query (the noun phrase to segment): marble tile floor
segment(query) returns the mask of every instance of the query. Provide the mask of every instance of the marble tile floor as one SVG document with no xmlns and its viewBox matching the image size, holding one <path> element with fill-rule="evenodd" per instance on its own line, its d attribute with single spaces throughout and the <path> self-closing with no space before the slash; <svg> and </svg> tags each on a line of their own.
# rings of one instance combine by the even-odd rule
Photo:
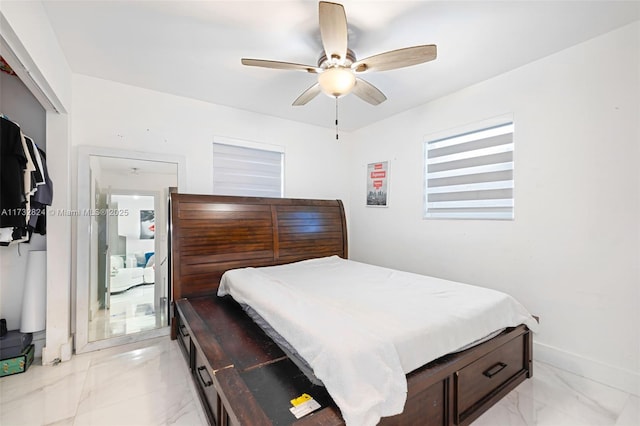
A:
<svg viewBox="0 0 640 426">
<path fill-rule="evenodd" d="M 153 283 L 132 288 L 119 294 L 111 294 L 111 300 L 110 309 L 102 309 L 98 311 L 93 319 L 88 325 L 89 341 L 94 341 L 107 338 L 121 336 L 155 329 L 165 324 L 165 309 L 156 311 L 154 307 L 155 299 L 155 288 Z"/>
<path fill-rule="evenodd" d="M 163 337 L 75 356 L 71 360 L 53 367 L 34 364 L 26 373 L 0 379 L 0 426 L 47 425 L 74 426 L 89 425 L 121 426 L 172 425 L 198 426 L 207 424 L 203 411 L 187 369 L 186 363 L 176 341 Z M 534 365 L 534 378 L 526 381 L 473 423 L 473 426 L 505 426 L 538 425 L 561 426 L 636 426 L 640 425 L 640 398 L 561 370 L 537 361 Z"/>
<path fill-rule="evenodd" d="M 54 366 L 33 365 L 24 373 L 0 379 L 0 426 L 52 425 L 61 426 L 81 425 L 126 426 L 149 425 L 173 425 L 198 426 L 207 424 L 183 355 L 176 341 L 171 341 L 169 337 L 163 337 L 73 356 L 71 360 Z"/>
</svg>

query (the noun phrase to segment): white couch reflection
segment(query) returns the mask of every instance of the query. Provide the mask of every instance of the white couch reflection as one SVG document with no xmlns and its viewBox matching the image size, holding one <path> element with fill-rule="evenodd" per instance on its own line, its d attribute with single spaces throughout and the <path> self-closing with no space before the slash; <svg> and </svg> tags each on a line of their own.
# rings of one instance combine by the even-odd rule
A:
<svg viewBox="0 0 640 426">
<path fill-rule="evenodd" d="M 136 267 L 126 267 L 125 262 L 122 256 L 111 256 L 111 265 L 110 284 L 109 288 L 110 294 L 116 294 L 124 292 L 134 287 L 147 284 L 153 284 L 155 280 L 155 264 L 154 260 L 155 256 L 151 255 L 148 259 L 144 267 L 134 266 Z M 135 263 L 127 262 L 130 266 Z"/>
</svg>

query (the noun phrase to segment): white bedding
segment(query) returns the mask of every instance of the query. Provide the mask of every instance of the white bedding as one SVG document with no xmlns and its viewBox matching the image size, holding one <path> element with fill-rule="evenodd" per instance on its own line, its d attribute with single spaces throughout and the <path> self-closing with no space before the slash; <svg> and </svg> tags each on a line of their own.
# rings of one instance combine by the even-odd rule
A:
<svg viewBox="0 0 640 426">
<path fill-rule="evenodd" d="M 228 270 L 222 277 L 218 295 L 231 295 L 236 301 L 249 305 L 292 345 L 314 370 L 340 409 L 347 425 L 376 425 L 382 417 L 402 413 L 406 397 L 407 387 L 405 374 L 425 364 L 503 328 L 525 323 L 533 332 L 539 326 L 522 305 L 506 294 L 485 288 L 354 262 L 334 256 L 279 266 Z"/>
</svg>

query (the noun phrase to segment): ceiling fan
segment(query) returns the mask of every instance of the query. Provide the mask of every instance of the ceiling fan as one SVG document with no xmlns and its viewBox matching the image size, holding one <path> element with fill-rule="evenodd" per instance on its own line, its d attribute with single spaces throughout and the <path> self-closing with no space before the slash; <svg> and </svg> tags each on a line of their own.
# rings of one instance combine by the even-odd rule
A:
<svg viewBox="0 0 640 426">
<path fill-rule="evenodd" d="M 319 23 L 322 43 L 324 51 L 321 55 L 316 66 L 286 62 L 245 58 L 241 61 L 243 65 L 286 70 L 294 70 L 317 74 L 318 81 L 306 90 L 293 102 L 293 106 L 301 106 L 306 104 L 322 92 L 332 97 L 338 98 L 352 92 L 365 101 L 373 105 L 378 105 L 387 99 L 385 95 L 373 85 L 357 76 L 366 72 L 391 70 L 427 62 L 435 59 L 437 52 L 436 45 L 422 45 L 399 49 L 386 52 L 358 60 L 352 50 L 348 48 L 348 32 L 346 16 L 343 5 L 335 3 L 319 1 Z"/>
</svg>

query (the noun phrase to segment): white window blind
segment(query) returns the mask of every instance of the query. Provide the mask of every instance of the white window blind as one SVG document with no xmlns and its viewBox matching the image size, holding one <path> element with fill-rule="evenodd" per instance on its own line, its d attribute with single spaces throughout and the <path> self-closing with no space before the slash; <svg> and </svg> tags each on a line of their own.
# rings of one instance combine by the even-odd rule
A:
<svg viewBox="0 0 640 426">
<path fill-rule="evenodd" d="M 213 143 L 213 193 L 217 195 L 228 195 L 270 197 L 283 197 L 283 152 L 264 150 L 217 143 Z"/>
<path fill-rule="evenodd" d="M 476 219 L 514 219 L 514 200 L 513 123 L 507 123 L 493 127 L 440 139 L 425 142 L 425 218 Z"/>
</svg>

